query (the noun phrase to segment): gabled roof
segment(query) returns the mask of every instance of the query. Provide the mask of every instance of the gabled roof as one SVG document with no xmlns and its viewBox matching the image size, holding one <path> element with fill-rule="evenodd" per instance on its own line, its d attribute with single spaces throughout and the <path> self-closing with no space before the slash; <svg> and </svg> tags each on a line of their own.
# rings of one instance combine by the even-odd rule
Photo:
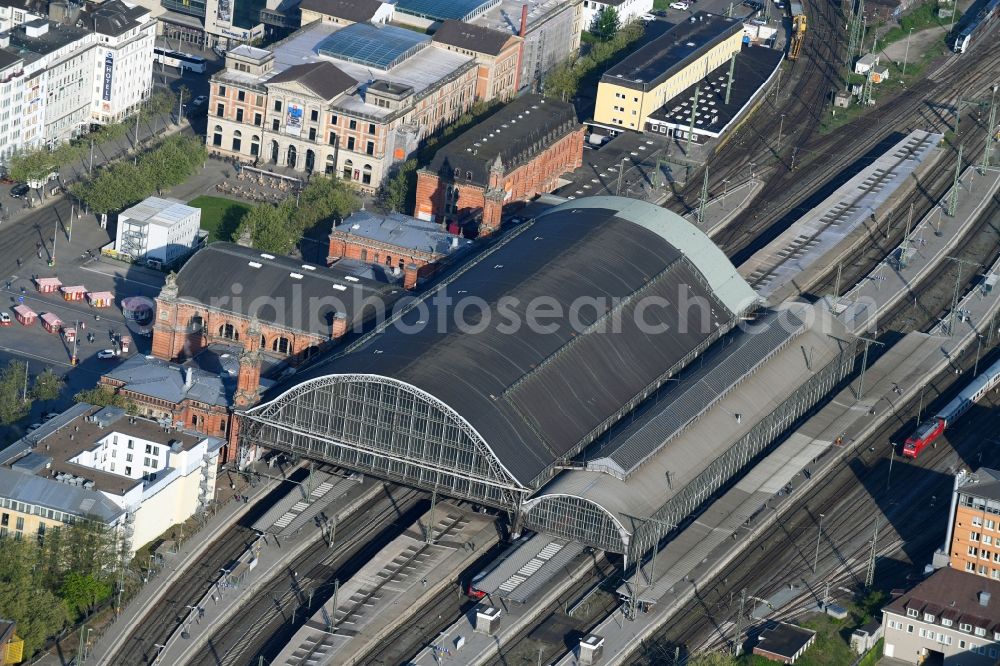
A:
<svg viewBox="0 0 1000 666">
<path fill-rule="evenodd" d="M 114 522 L 125 511 L 97 490 L 73 485 L 23 472 L 0 467 L 0 496 L 84 517 L 95 517 L 106 523 Z"/>
<path fill-rule="evenodd" d="M 123 382 L 125 390 L 141 395 L 175 404 L 179 404 L 187 398 L 204 404 L 227 407 L 231 405 L 236 386 L 236 376 L 229 374 L 213 374 L 191 367 L 191 385 L 185 385 L 187 368 L 149 356 L 134 355 L 104 375 L 107 379 L 117 382 Z"/>
<path fill-rule="evenodd" d="M 269 83 L 298 82 L 323 99 L 330 100 L 352 89 L 357 85 L 357 81 L 330 62 L 324 61 L 318 61 L 289 67 L 266 82 Z"/>
<path fill-rule="evenodd" d="M 92 26 L 101 34 L 113 36 L 118 36 L 140 25 L 140 19 L 149 14 L 149 10 L 141 6 L 135 5 L 129 5 L 119 0 L 111 0 L 98 5 L 87 11 L 81 19 L 84 26 Z"/>
<path fill-rule="evenodd" d="M 987 628 L 1000 622 L 1000 582 L 978 575 L 946 567 L 939 570 L 904 594 L 898 597 L 883 608 L 884 612 L 905 616 L 908 608 L 916 609 L 919 613 L 932 608 L 946 609 L 950 617 L 959 616 L 959 621 L 978 627 Z M 983 592 L 988 593 L 988 597 L 981 596 Z"/>
<path fill-rule="evenodd" d="M 363 22 L 370 21 L 382 5 L 381 0 L 301 0 L 300 9 L 317 12 L 321 14 L 354 22 Z"/>
<path fill-rule="evenodd" d="M 495 56 L 499 54 L 510 40 L 514 38 L 511 34 L 485 27 L 456 20 L 446 20 L 437 30 L 432 37 L 434 42 Z"/>
</svg>

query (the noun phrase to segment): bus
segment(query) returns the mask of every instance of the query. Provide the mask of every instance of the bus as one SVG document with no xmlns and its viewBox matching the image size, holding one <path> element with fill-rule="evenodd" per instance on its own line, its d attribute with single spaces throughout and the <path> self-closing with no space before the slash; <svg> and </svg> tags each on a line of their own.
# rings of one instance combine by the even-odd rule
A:
<svg viewBox="0 0 1000 666">
<path fill-rule="evenodd" d="M 154 50 L 155 61 L 165 66 L 176 67 L 182 71 L 187 70 L 200 74 L 206 72 L 206 60 L 202 57 L 178 51 L 167 50 L 159 47 L 155 47 Z"/>
</svg>

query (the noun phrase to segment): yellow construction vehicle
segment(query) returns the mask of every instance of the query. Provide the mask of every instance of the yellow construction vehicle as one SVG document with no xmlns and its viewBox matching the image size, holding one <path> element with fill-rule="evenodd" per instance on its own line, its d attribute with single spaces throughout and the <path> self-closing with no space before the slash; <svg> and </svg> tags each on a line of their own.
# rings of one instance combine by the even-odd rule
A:
<svg viewBox="0 0 1000 666">
<path fill-rule="evenodd" d="M 793 15 L 792 20 L 791 40 L 788 55 L 788 59 L 792 61 L 797 60 L 804 40 L 807 28 L 807 19 L 804 13 Z"/>
</svg>

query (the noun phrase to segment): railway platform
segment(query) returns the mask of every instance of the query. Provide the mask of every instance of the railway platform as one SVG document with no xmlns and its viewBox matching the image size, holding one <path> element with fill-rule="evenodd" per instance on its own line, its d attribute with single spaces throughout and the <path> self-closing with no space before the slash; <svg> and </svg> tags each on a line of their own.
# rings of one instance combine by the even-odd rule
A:
<svg viewBox="0 0 1000 666">
<path fill-rule="evenodd" d="M 498 534 L 492 517 L 442 502 L 390 543 L 368 562 L 350 579 L 340 584 L 334 595 L 298 630 L 272 663 L 284 666 L 321 666 L 325 664 L 349 665 L 363 662 L 367 652 L 384 640 L 410 616 L 408 610 L 421 608 L 445 588 L 455 584 L 455 577 L 497 542 Z M 432 542 L 428 542 L 427 525 L 433 521 Z M 335 581 L 324 581 L 328 594 Z"/>
<path fill-rule="evenodd" d="M 658 552 L 656 557 L 645 562 L 639 577 L 618 589 L 624 605 L 591 632 L 604 638 L 604 664 L 620 663 L 633 648 L 650 636 L 695 594 L 700 585 L 724 569 L 739 553 L 753 535 L 780 519 L 782 509 L 802 486 L 823 475 L 825 469 L 841 463 L 843 454 L 894 415 L 894 406 L 916 396 L 922 385 L 921 379 L 942 369 L 948 362 L 940 350 L 944 338 L 915 332 L 905 337 L 866 371 L 863 387 L 855 380 L 806 422 Z M 578 656 L 569 651 L 557 664 L 572 666 Z M 625 619 L 632 597 L 637 610 L 633 620 Z"/>
<path fill-rule="evenodd" d="M 763 181 L 753 178 L 730 188 L 721 195 L 711 199 L 706 202 L 701 222 L 698 221 L 697 210 L 686 213 L 683 217 L 711 238 L 718 234 L 733 219 L 751 204 L 764 185 Z"/>
<path fill-rule="evenodd" d="M 547 535 L 536 534 L 530 542 L 531 548 L 520 549 L 478 584 L 480 588 L 497 585 L 498 589 L 483 600 L 483 604 L 491 605 L 502 610 L 498 629 L 493 633 L 475 632 L 475 612 L 465 615 L 440 634 L 432 645 L 423 650 L 408 662 L 406 666 L 438 666 L 442 663 L 472 665 L 493 663 L 497 656 L 498 649 L 521 630 L 536 620 L 539 609 L 543 609 L 567 589 L 585 572 L 589 557 L 578 546 Z M 500 590 L 499 585 L 509 584 L 511 577 L 520 577 L 519 583 L 508 591 Z M 546 566 L 538 556 L 557 549 L 549 561 L 553 566 Z"/>
<path fill-rule="evenodd" d="M 967 168 L 960 179 L 961 192 L 954 217 L 945 214 L 952 190 L 922 219 L 913 223 L 909 234 L 876 268 L 839 299 L 827 298 L 826 303 L 851 333 L 861 335 L 878 328 L 879 317 L 904 298 L 913 299 L 916 286 L 962 242 L 971 226 L 981 215 L 1000 186 L 1000 169 L 991 170 L 982 176 L 974 166 Z"/>
<path fill-rule="evenodd" d="M 822 275 L 868 238 L 879 234 L 879 221 L 909 187 L 918 185 L 918 177 L 942 154 L 938 147 L 943 135 L 916 129 L 848 181 L 739 267 L 739 272 L 770 306 L 805 293 Z"/>
<path fill-rule="evenodd" d="M 256 521 L 251 527 L 259 532 L 280 536 L 288 536 L 298 531 L 317 516 L 325 505 L 346 493 L 361 481 L 358 475 L 343 476 L 326 472 L 315 472 L 311 479 L 297 486 Z"/>
<path fill-rule="evenodd" d="M 241 558 L 242 565 L 237 578 L 235 566 L 231 571 L 221 572 L 217 582 L 207 588 L 197 604 L 188 607 L 188 614 L 164 643 L 158 654 L 157 662 L 167 664 L 183 664 L 202 651 L 212 635 L 213 630 L 230 620 L 259 588 L 288 568 L 293 559 L 322 537 L 323 530 L 316 528 L 297 532 L 284 538 L 262 532 L 259 539 Z M 326 500 L 316 502 L 332 516 L 343 517 L 370 503 L 381 492 L 382 484 L 374 479 L 366 479 L 364 483 L 343 479 L 349 485 L 344 493 L 326 493 Z M 290 495 L 295 498 L 297 490 Z"/>
</svg>

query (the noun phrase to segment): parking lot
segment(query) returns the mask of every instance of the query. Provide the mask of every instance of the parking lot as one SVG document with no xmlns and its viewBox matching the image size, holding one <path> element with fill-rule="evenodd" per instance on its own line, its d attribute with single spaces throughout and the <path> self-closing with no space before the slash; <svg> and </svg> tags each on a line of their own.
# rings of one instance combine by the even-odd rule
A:
<svg viewBox="0 0 1000 666">
<path fill-rule="evenodd" d="M 12 359 L 27 361 L 31 376 L 48 367 L 66 378 L 67 386 L 60 400 L 37 406 L 25 423 L 37 420 L 41 411 L 66 407 L 77 391 L 94 386 L 101 374 L 121 360 L 103 360 L 95 357 L 100 350 L 111 348 L 112 333 L 131 336 L 133 342 L 129 354 L 148 353 L 151 340 L 129 332 L 120 309 L 120 298 L 135 295 L 156 296 L 163 283 L 164 275 L 153 271 L 91 259 L 87 251 L 95 252 L 110 240 L 109 232 L 101 228 L 92 215 L 73 220 L 71 243 L 69 229 L 70 202 L 60 200 L 0 226 L 0 311 L 7 311 L 13 317 L 13 307 L 22 302 L 39 315 L 50 312 L 59 317 L 67 327 L 82 322 L 77 348 L 79 363 L 76 367 L 71 366 L 72 346 L 62 335 L 47 332 L 37 320 L 34 325 L 24 326 L 15 321 L 9 326 L 0 327 L 0 363 L 5 364 Z M 60 293 L 43 294 L 38 292 L 32 277 L 57 277 L 66 286 L 84 285 L 89 291 L 111 291 L 115 297 L 114 307 L 92 308 L 86 301 L 66 302 Z M 94 342 L 87 341 L 87 333 L 93 334 Z M 53 256 L 52 235 L 57 238 Z M 48 266 L 54 255 L 54 265 Z"/>
<path fill-rule="evenodd" d="M 674 24 L 687 20 L 696 12 L 703 11 L 724 16 L 729 9 L 731 4 L 729 0 L 682 0 L 688 5 L 687 9 L 668 8 L 656 13 L 657 19 Z M 772 0 L 759 0 L 768 3 L 771 19 L 770 25 L 774 26 L 778 25 L 786 12 L 786 3 L 782 1 L 776 2 Z M 732 3 L 732 16 L 742 19 L 748 19 L 763 15 L 763 11 L 758 12 L 751 8 L 742 4 L 742 0 Z"/>
</svg>

